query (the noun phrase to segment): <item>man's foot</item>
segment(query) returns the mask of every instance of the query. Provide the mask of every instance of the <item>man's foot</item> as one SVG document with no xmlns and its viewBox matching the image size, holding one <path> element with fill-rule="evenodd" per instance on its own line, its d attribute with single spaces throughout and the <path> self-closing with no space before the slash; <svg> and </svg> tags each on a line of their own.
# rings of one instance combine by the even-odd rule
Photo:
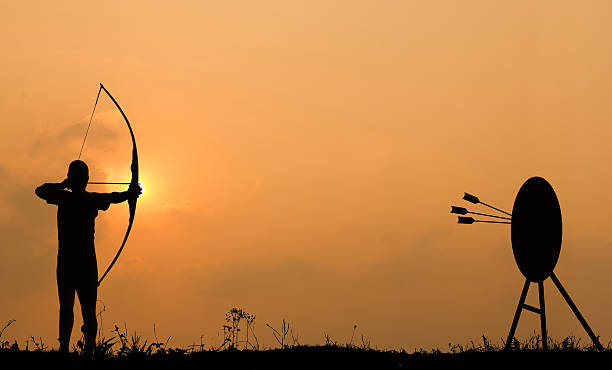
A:
<svg viewBox="0 0 612 370">
<path fill-rule="evenodd" d="M 60 348 L 59 348 L 58 352 L 64 354 L 68 354 L 69 352 L 69 346 L 67 344 L 65 345 L 60 344 Z"/>
</svg>

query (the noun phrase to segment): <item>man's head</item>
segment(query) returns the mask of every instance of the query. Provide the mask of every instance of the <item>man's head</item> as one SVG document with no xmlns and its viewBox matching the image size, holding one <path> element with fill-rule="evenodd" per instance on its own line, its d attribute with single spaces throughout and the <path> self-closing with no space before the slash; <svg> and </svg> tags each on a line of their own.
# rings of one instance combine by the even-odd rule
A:
<svg viewBox="0 0 612 370">
<path fill-rule="evenodd" d="M 69 180 L 69 185 L 71 190 L 76 191 L 84 191 L 89 179 L 89 174 L 88 167 L 85 162 L 79 160 L 75 160 L 70 163 L 67 176 Z"/>
</svg>

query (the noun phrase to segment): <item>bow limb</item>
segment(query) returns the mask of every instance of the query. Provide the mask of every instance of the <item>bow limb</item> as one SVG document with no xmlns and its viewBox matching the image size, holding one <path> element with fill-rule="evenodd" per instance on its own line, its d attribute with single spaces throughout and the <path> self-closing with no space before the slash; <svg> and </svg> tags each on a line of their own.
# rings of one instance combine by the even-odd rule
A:
<svg viewBox="0 0 612 370">
<path fill-rule="evenodd" d="M 130 183 L 130 187 L 139 185 L 139 172 L 137 148 L 134 133 L 127 117 L 115 99 L 101 83 L 100 85 L 100 89 L 104 90 L 116 106 L 122 115 L 126 123 L 130 133 L 133 145 L 131 166 L 130 167 L 132 175 Z M 129 213 L 129 221 L 127 229 L 121 245 L 112 261 L 98 282 L 98 287 L 114 265 L 122 251 L 125 245 L 131 230 L 136 210 L 137 197 L 132 197 L 128 199 Z"/>
</svg>

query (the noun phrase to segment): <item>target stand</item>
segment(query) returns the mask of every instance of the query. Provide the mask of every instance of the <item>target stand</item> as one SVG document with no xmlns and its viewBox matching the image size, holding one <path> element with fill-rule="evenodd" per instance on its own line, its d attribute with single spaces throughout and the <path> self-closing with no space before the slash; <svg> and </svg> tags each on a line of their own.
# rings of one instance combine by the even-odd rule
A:
<svg viewBox="0 0 612 370">
<path fill-rule="evenodd" d="M 512 217 L 498 216 L 481 213 L 471 212 L 461 207 L 452 207 L 451 213 L 464 214 L 475 214 L 505 220 L 502 221 L 475 220 L 471 217 L 459 217 L 459 223 L 468 224 L 479 222 L 511 224 L 511 238 L 514 257 L 520 271 L 526 279 L 519 300 L 518 304 L 505 345 L 506 350 L 511 349 L 514 335 L 523 309 L 540 315 L 542 346 L 544 350 L 548 349 L 546 322 L 546 314 L 544 292 L 544 282 L 549 276 L 589 336 L 598 350 L 604 350 L 597 338 L 553 271 L 559 257 L 562 240 L 562 220 L 559 202 L 552 186 L 544 179 L 540 177 L 532 177 L 522 185 L 516 197 L 511 214 L 480 201 L 477 197 L 466 193 L 464 199 L 475 204 L 480 204 Z M 538 283 L 539 308 L 524 303 L 531 283 Z"/>
<path fill-rule="evenodd" d="M 516 312 L 514 316 L 505 346 L 506 351 L 510 349 L 522 310 L 527 310 L 536 313 L 540 315 L 542 342 L 542 349 L 548 349 L 547 340 L 546 317 L 545 310 L 544 287 L 543 281 L 537 282 L 539 292 L 539 308 L 534 307 L 525 303 L 525 300 L 530 286 L 532 282 L 526 279 L 519 301 Z M 589 336 L 598 350 L 603 350 L 598 338 L 591 329 L 582 315 L 554 273 L 550 273 L 550 277 L 553 282 Z"/>
</svg>

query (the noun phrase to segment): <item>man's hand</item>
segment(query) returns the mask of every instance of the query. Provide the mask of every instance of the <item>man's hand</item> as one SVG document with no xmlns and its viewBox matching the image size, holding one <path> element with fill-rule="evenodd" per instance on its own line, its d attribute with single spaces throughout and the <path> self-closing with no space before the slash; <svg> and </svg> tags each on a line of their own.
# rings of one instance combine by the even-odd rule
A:
<svg viewBox="0 0 612 370">
<path fill-rule="evenodd" d="M 59 200 L 61 195 L 60 194 L 64 189 L 69 188 L 70 182 L 68 177 L 61 182 L 57 183 L 46 183 L 40 186 L 35 189 L 35 194 L 42 199 L 46 200 L 49 204 L 59 204 L 57 203 Z"/>
<path fill-rule="evenodd" d="M 127 191 L 128 193 L 128 197 L 131 198 L 138 198 L 142 193 L 142 189 L 140 185 L 139 184 L 137 185 L 130 185 Z"/>
<path fill-rule="evenodd" d="M 70 180 L 67 178 L 65 179 L 59 184 L 61 187 L 61 189 L 66 189 L 70 187 Z"/>
</svg>

